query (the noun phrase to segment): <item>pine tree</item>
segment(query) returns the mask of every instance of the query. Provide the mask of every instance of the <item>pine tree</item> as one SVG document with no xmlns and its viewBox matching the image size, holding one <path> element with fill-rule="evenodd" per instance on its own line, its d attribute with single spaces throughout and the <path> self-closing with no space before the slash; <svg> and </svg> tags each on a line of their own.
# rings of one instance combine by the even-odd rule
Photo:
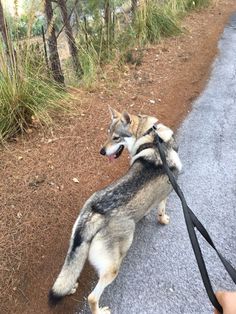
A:
<svg viewBox="0 0 236 314">
<path fill-rule="evenodd" d="M 49 58 L 50 68 L 52 72 L 53 77 L 55 81 L 59 83 L 64 84 L 64 78 L 61 67 L 59 55 L 58 53 L 57 40 L 54 24 L 53 17 L 53 11 L 52 4 L 51 0 L 45 0 L 45 14 L 47 22 L 47 28 L 48 36 L 47 40 L 49 52 Z"/>
<path fill-rule="evenodd" d="M 70 22 L 70 17 L 68 14 L 68 12 L 65 0 L 58 0 L 57 2 L 59 7 L 61 11 L 62 20 L 64 25 L 64 28 L 68 44 L 70 53 L 72 60 L 74 70 L 78 78 L 81 78 L 82 74 L 83 74 L 82 69 L 80 64 L 78 55 L 78 51 Z M 75 6 L 78 1 L 79 0 L 77 0 L 75 2 Z"/>
</svg>

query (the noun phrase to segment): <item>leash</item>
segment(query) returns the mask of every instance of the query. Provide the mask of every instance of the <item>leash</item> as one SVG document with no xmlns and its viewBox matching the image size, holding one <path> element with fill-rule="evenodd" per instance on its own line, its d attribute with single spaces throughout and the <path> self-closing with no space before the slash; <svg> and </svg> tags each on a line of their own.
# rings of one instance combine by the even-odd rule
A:
<svg viewBox="0 0 236 314">
<path fill-rule="evenodd" d="M 236 284 L 236 271 L 233 267 L 221 254 L 216 248 L 210 236 L 205 228 L 192 211 L 187 204 L 185 197 L 174 176 L 167 163 L 165 154 L 162 145 L 163 141 L 157 133 L 157 129 L 155 125 L 144 134 L 148 134 L 154 131 L 155 137 L 154 143 L 155 143 L 158 149 L 163 165 L 165 171 L 173 188 L 181 201 L 184 214 L 185 221 L 192 246 L 197 262 L 200 273 L 207 293 L 210 300 L 213 306 L 221 313 L 223 313 L 223 310 L 217 299 L 213 290 L 212 286 L 206 267 L 205 263 L 198 240 L 196 233 L 195 228 L 199 231 L 204 238 L 215 251 L 220 259 L 224 267 L 235 284 Z"/>
</svg>

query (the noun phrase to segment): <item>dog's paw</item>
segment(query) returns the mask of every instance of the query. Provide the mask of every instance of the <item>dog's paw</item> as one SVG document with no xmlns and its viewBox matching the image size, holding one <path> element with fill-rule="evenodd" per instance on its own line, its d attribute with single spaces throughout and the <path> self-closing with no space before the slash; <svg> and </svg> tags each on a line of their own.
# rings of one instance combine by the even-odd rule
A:
<svg viewBox="0 0 236 314">
<path fill-rule="evenodd" d="M 111 309 L 110 311 L 109 307 L 102 307 L 104 308 L 99 308 L 99 310 L 98 314 L 111 314 Z"/>
<path fill-rule="evenodd" d="M 78 283 L 77 282 L 68 294 L 69 295 L 71 295 L 75 293 L 78 287 Z"/>
<path fill-rule="evenodd" d="M 170 217 L 168 215 L 164 214 L 165 215 L 159 215 L 158 218 L 159 223 L 165 225 L 169 224 L 170 220 Z"/>
</svg>

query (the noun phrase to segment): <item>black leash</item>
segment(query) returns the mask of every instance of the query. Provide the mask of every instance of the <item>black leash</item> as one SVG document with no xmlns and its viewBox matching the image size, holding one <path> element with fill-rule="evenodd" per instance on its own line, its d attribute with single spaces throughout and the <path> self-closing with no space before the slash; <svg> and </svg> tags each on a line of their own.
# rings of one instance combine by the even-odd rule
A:
<svg viewBox="0 0 236 314">
<path fill-rule="evenodd" d="M 214 249 L 232 280 L 236 285 L 236 270 L 232 266 L 221 254 L 216 248 L 210 236 L 205 228 L 192 211 L 187 204 L 183 193 L 181 189 L 177 183 L 174 176 L 167 163 L 165 154 L 163 150 L 162 145 L 163 140 L 159 136 L 156 131 L 157 129 L 155 125 L 145 133 L 148 134 L 152 131 L 156 134 L 154 143 L 155 143 L 158 149 L 163 165 L 165 171 L 168 176 L 173 188 L 177 194 L 181 201 L 185 219 L 186 224 L 188 232 L 192 246 L 197 262 L 198 266 L 206 291 L 211 302 L 214 307 L 221 313 L 223 313 L 223 310 L 216 297 L 213 290 L 203 257 L 199 243 L 197 237 L 195 229 L 196 228 L 210 245 Z"/>
</svg>

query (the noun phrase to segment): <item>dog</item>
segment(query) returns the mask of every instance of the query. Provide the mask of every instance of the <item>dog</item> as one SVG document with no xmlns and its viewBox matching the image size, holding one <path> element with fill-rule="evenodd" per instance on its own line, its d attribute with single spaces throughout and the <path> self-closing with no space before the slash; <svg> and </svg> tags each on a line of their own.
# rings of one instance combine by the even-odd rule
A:
<svg viewBox="0 0 236 314">
<path fill-rule="evenodd" d="M 155 117 L 144 115 L 132 115 L 125 111 L 121 113 L 110 107 L 111 121 L 108 130 L 108 138 L 100 152 L 111 160 L 118 159 L 125 147 L 129 151 L 131 163 L 129 170 L 123 177 L 101 190 L 94 193 L 85 203 L 73 227 L 68 252 L 61 271 L 49 293 L 50 304 L 56 304 L 63 296 L 75 293 L 78 285 L 77 281 L 87 258 L 97 271 L 99 278 L 97 285 L 87 298 L 92 314 L 107 314 L 111 313 L 108 307 L 99 308 L 99 300 L 105 288 L 117 277 L 121 263 L 132 243 L 136 224 L 140 220 L 153 208 L 158 208 L 157 220 L 164 225 L 169 223 L 169 216 L 165 213 L 166 201 L 172 189 L 167 176 L 163 168 L 159 153 L 154 141 L 156 134 L 152 129 L 154 125 L 161 140 L 168 164 L 173 173 L 177 177 L 182 168 L 172 130 L 159 122 Z"/>
</svg>

